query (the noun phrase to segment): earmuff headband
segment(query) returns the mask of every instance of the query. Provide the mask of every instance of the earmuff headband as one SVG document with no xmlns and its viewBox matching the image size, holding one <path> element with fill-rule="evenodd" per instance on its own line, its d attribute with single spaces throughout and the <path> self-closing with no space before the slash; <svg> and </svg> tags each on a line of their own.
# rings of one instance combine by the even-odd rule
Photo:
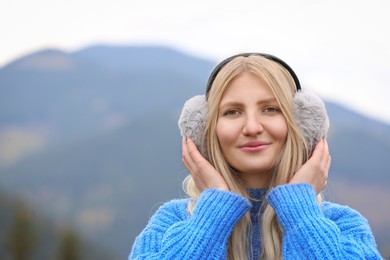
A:
<svg viewBox="0 0 390 260">
<path fill-rule="evenodd" d="M 217 75 L 224 66 L 228 63 L 234 59 L 238 57 L 248 57 L 252 55 L 255 55 L 263 57 L 275 62 L 281 65 L 282 66 L 289 72 L 293 79 L 295 83 L 297 91 L 301 91 L 301 86 L 299 80 L 297 76 L 290 66 L 285 62 L 279 58 L 273 55 L 263 53 L 259 53 L 253 52 L 255 53 L 243 53 L 232 56 L 228 58 L 227 58 L 218 64 L 211 73 L 207 83 L 206 90 L 206 98 L 207 98 L 212 85 Z"/>
</svg>

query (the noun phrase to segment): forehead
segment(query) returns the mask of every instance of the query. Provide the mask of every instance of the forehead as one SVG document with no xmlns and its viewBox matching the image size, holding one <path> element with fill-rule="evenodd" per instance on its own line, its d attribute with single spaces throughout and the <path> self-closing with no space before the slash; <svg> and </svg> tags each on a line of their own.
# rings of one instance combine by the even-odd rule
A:
<svg viewBox="0 0 390 260">
<path fill-rule="evenodd" d="M 243 73 L 238 76 L 230 83 L 225 92 L 224 92 L 220 101 L 220 107 L 230 104 L 237 104 L 239 103 L 243 105 L 248 104 L 258 104 L 260 103 L 276 101 L 276 99 L 270 88 L 268 86 L 261 78 L 253 74 L 249 73 Z"/>
</svg>

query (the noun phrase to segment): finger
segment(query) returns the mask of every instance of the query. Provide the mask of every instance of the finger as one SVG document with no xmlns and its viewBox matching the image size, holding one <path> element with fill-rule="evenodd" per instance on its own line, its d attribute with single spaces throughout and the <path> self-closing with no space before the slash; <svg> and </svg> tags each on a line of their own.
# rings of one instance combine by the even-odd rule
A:
<svg viewBox="0 0 390 260">
<path fill-rule="evenodd" d="M 330 157 L 328 144 L 326 140 L 324 139 L 323 157 L 323 165 L 327 171 L 328 169 L 329 171 L 331 159 Z"/>
<path fill-rule="evenodd" d="M 323 139 L 323 154 L 325 155 L 329 155 L 329 149 L 327 140 Z"/>
<path fill-rule="evenodd" d="M 184 162 L 188 156 L 188 152 L 186 143 L 186 139 L 184 136 L 182 139 L 182 158 Z"/>
<path fill-rule="evenodd" d="M 328 147 L 325 139 L 321 139 L 322 144 L 321 151 L 319 159 L 320 159 L 320 163 L 321 163 L 320 165 L 324 168 L 327 163 L 328 158 L 329 154 L 328 151 Z"/>
<path fill-rule="evenodd" d="M 324 143 L 323 139 L 322 139 L 318 141 L 314 148 L 311 158 L 308 160 L 312 160 L 321 161 L 322 155 L 323 155 Z"/>
<path fill-rule="evenodd" d="M 186 142 L 186 137 L 183 136 L 182 139 L 182 152 L 184 155 L 187 151 L 185 150 L 187 150 L 185 146 Z"/>
<path fill-rule="evenodd" d="M 183 163 L 189 172 L 193 168 L 192 161 L 188 151 L 187 142 L 186 137 L 183 137 L 182 142 L 182 159 Z"/>
<path fill-rule="evenodd" d="M 329 171 L 330 168 L 332 159 L 330 155 L 329 155 L 327 163 L 327 168 Z"/>
<path fill-rule="evenodd" d="M 203 157 L 200 153 L 195 144 L 192 140 L 188 138 L 187 141 L 187 143 L 188 153 L 192 160 L 194 164 L 198 165 L 202 163 L 203 163 L 204 158 Z"/>
<path fill-rule="evenodd" d="M 326 164 L 325 168 L 326 166 L 326 171 L 328 174 L 331 164 L 331 157 L 329 154 Z"/>
</svg>

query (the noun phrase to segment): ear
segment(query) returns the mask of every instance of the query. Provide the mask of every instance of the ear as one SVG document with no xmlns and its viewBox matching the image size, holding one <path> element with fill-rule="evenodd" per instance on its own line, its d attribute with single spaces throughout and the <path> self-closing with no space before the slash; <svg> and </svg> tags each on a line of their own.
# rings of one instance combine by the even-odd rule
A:
<svg viewBox="0 0 390 260">
<path fill-rule="evenodd" d="M 306 89 L 295 93 L 293 103 L 294 101 L 293 107 L 297 125 L 301 131 L 308 147 L 310 155 L 313 150 L 316 143 L 322 138 L 326 137 L 329 129 L 329 120 L 325 106 L 325 105 L 321 98 L 314 93 Z"/>
<path fill-rule="evenodd" d="M 205 150 L 202 146 L 202 140 L 205 129 L 206 122 L 208 109 L 207 103 L 205 95 L 198 95 L 186 101 L 183 107 L 178 123 L 181 135 L 194 141 L 198 149 L 204 157 L 206 157 Z"/>
</svg>

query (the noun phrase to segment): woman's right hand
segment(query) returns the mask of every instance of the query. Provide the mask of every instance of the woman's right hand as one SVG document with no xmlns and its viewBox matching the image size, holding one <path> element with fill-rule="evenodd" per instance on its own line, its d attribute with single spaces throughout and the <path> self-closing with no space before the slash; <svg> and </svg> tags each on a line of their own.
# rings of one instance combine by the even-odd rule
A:
<svg viewBox="0 0 390 260">
<path fill-rule="evenodd" d="M 197 148 L 195 144 L 191 139 L 183 137 L 182 144 L 182 160 L 185 166 L 192 177 L 198 190 L 202 192 L 204 189 L 212 188 L 229 191 L 228 185 L 221 175 L 200 153 Z"/>
</svg>

